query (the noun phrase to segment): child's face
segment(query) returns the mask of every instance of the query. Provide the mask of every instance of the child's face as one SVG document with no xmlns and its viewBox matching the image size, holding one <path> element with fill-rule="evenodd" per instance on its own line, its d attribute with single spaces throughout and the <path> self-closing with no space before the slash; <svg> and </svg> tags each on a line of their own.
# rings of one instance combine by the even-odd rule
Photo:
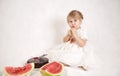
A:
<svg viewBox="0 0 120 76">
<path fill-rule="evenodd" d="M 77 19 L 73 18 L 68 18 L 68 23 L 71 29 L 72 28 L 79 29 L 81 24 L 82 20 Z"/>
</svg>

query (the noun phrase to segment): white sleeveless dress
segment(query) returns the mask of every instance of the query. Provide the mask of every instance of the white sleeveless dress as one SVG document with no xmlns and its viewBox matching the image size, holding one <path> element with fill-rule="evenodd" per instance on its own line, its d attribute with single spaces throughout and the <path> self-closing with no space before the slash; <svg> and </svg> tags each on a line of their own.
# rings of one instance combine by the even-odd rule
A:
<svg viewBox="0 0 120 76">
<path fill-rule="evenodd" d="M 59 61 L 72 66 L 90 66 L 88 64 L 92 63 L 91 62 L 91 58 L 92 58 L 89 54 L 88 56 L 89 53 L 88 52 L 86 53 L 83 47 L 80 47 L 76 42 L 72 43 L 69 41 L 65 43 L 63 43 L 59 45 L 54 48 L 53 48 L 48 51 L 48 55 L 50 59 L 50 61 Z M 79 29 L 78 28 L 77 33 L 82 39 L 87 39 L 87 36 L 85 31 L 83 30 L 85 29 Z"/>
</svg>

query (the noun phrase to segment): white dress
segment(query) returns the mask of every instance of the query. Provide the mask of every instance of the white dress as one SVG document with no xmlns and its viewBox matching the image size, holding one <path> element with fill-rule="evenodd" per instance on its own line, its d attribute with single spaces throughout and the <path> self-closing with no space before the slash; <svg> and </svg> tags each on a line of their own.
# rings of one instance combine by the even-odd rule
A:
<svg viewBox="0 0 120 76">
<path fill-rule="evenodd" d="M 89 65 L 91 62 L 91 58 L 92 58 L 88 52 L 85 52 L 84 48 L 79 46 L 76 42 L 72 43 L 69 41 L 65 43 L 63 43 L 55 47 L 48 51 L 48 56 L 50 57 L 50 61 L 59 61 L 72 66 L 89 66 Z M 83 39 L 87 39 L 87 36 L 85 31 L 83 30 L 85 29 L 79 29 L 78 31 L 77 29 L 77 34 Z"/>
</svg>

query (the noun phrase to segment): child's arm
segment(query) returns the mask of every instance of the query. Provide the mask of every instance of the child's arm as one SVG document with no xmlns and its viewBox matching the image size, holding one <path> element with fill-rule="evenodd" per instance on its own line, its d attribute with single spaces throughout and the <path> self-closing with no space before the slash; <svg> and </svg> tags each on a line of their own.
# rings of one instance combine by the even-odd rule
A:
<svg viewBox="0 0 120 76">
<path fill-rule="evenodd" d="M 80 47 L 84 47 L 87 41 L 86 39 L 83 39 L 77 35 L 75 28 L 73 28 L 72 29 L 71 28 L 72 34 L 76 41 Z"/>
<path fill-rule="evenodd" d="M 71 30 L 69 30 L 67 35 L 64 37 L 63 41 L 66 42 L 70 40 L 71 38 Z"/>
</svg>

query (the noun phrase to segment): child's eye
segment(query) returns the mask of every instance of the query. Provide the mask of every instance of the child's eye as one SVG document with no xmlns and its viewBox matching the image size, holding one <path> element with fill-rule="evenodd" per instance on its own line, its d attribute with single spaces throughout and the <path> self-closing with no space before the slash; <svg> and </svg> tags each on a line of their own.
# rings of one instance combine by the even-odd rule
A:
<svg viewBox="0 0 120 76">
<path fill-rule="evenodd" d="M 68 21 L 71 23 L 72 23 L 72 21 Z"/>
<path fill-rule="evenodd" d="M 78 20 L 75 19 L 74 21 L 76 22 Z"/>
</svg>

